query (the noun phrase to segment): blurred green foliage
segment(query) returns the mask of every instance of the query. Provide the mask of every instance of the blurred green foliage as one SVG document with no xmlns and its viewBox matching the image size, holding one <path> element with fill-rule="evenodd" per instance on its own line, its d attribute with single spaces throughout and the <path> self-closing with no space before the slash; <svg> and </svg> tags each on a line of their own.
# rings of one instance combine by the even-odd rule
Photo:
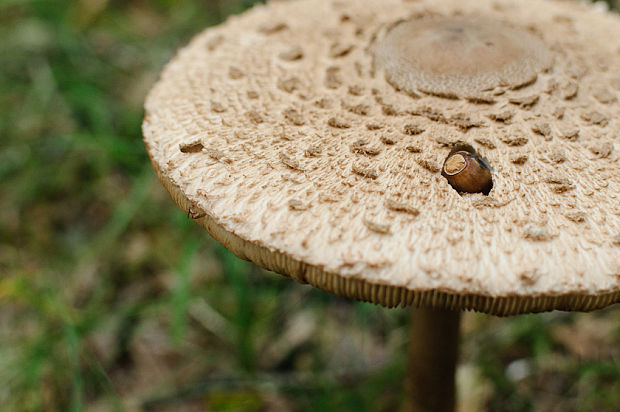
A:
<svg viewBox="0 0 620 412">
<path fill-rule="evenodd" d="M 207 410 L 230 411 L 271 410 L 395 410 L 400 406 L 408 333 L 406 312 L 346 301 L 264 271 L 231 255 L 178 210 L 155 178 L 141 141 L 142 101 L 163 66 L 193 34 L 251 6 L 254 1 L 180 0 L 84 0 L 80 1 L 0 0 L 0 161 L 0 404 L 3 410 Z M 471 313 L 465 316 L 460 387 L 473 389 L 461 394 L 463 406 L 493 410 L 620 410 L 620 312 L 613 308 L 592 314 L 557 313 L 501 319 Z"/>
</svg>

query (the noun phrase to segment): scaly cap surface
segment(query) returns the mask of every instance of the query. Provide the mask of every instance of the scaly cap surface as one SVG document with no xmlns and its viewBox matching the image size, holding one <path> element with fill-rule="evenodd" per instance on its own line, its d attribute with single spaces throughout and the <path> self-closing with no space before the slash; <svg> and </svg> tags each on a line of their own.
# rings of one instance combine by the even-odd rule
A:
<svg viewBox="0 0 620 412">
<path fill-rule="evenodd" d="M 476 310 L 501 315 L 558 309 L 591 310 L 620 301 L 620 178 L 618 155 L 620 128 L 620 18 L 585 5 L 553 1 L 387 1 L 353 0 L 329 1 L 300 0 L 259 6 L 199 35 L 171 61 L 148 97 L 143 128 L 147 149 L 160 179 L 180 207 L 234 253 L 261 266 L 340 295 L 390 306 L 407 305 Z M 450 151 L 461 144 L 473 148 L 491 164 L 494 185 L 489 195 L 457 193 L 441 175 L 441 166 Z M 432 71 L 422 57 L 453 28 L 453 45 L 431 59 Z M 416 44 L 389 40 L 400 31 L 433 40 Z M 464 56 L 495 61 L 455 62 L 449 59 L 462 48 Z M 509 52 L 509 56 L 482 48 L 499 45 Z"/>
</svg>

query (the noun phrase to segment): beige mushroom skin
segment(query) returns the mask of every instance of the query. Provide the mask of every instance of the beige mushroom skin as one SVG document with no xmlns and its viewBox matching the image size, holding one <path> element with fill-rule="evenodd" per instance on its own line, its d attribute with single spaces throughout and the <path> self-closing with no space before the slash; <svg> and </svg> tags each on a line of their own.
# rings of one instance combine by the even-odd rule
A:
<svg viewBox="0 0 620 412">
<path fill-rule="evenodd" d="M 582 4 L 546 1 L 462 1 L 418 2 L 345 0 L 335 2 L 302 0 L 269 3 L 200 34 L 169 64 L 148 97 L 143 128 L 146 146 L 159 178 L 183 210 L 199 211 L 197 222 L 241 258 L 336 294 L 389 306 L 405 305 L 474 310 L 500 315 L 554 310 L 594 310 L 620 301 L 620 176 L 618 172 L 618 135 L 620 128 L 620 74 L 620 19 Z M 463 142 L 483 152 L 493 166 L 493 188 L 489 194 L 459 195 L 441 175 L 442 164 L 452 147 Z M 436 40 L 452 42 L 448 51 L 428 59 L 429 65 L 415 56 L 428 55 Z M 399 30 L 423 40 L 411 43 L 396 40 Z M 477 56 L 473 65 L 458 52 Z"/>
</svg>

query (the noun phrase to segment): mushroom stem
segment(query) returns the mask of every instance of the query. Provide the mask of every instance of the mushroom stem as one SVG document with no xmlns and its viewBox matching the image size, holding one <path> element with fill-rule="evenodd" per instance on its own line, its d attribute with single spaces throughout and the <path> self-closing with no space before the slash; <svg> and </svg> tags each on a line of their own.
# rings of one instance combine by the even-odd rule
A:
<svg viewBox="0 0 620 412">
<path fill-rule="evenodd" d="M 406 385 L 407 399 L 406 411 L 453 411 L 455 407 L 455 374 L 458 351 L 460 316 L 458 311 L 437 310 L 422 308 L 413 308 L 411 315 L 411 335 L 410 350 Z"/>
</svg>

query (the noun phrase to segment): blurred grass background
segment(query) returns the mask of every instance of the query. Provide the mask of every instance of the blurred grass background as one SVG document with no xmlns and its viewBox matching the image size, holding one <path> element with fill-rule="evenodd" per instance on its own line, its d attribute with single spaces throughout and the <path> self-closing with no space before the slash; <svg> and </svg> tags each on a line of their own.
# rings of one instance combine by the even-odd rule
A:
<svg viewBox="0 0 620 412">
<path fill-rule="evenodd" d="M 127 410 L 296 411 L 300 410 L 391 411 L 400 407 L 408 334 L 407 309 L 392 310 L 343 300 L 260 269 L 231 255 L 177 208 L 155 178 L 141 141 L 142 101 L 166 61 L 197 32 L 253 5 L 251 0 L 84 0 L 80 1 L 0 0 L 0 301 L 0 411 Z M 465 313 L 459 372 L 460 403 L 465 411 L 620 411 L 620 310 L 616 307 L 589 314 L 551 313 L 501 319 L 473 313 Z"/>
</svg>

